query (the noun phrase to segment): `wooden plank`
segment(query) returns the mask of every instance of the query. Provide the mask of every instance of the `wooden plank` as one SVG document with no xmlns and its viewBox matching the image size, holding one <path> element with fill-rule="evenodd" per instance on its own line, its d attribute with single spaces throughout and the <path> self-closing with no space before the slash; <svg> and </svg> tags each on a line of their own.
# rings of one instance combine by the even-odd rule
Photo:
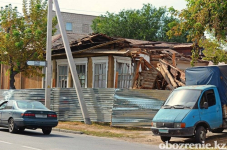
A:
<svg viewBox="0 0 227 150">
<path fill-rule="evenodd" d="M 162 64 L 168 65 L 172 68 L 170 69 L 173 69 L 179 72 L 180 74 L 180 78 L 181 82 L 185 83 L 185 73 L 179 69 L 171 65 L 167 62 L 160 59 L 159 58 L 159 62 L 164 63 Z"/>
<path fill-rule="evenodd" d="M 161 64 L 162 68 L 163 69 L 165 73 L 168 77 L 171 83 L 174 88 L 177 88 L 177 84 L 175 82 L 173 78 L 169 72 L 165 67 L 164 64 Z"/>
<path fill-rule="evenodd" d="M 174 67 L 176 67 L 176 60 L 175 53 L 173 53 L 172 58 L 172 62 Z"/>
<path fill-rule="evenodd" d="M 180 86 L 185 86 L 185 84 L 175 79 L 173 80 Z"/>
<path fill-rule="evenodd" d="M 145 71 L 145 65 L 143 59 L 141 62 L 141 67 L 142 71 Z"/>
<path fill-rule="evenodd" d="M 107 88 L 114 88 L 114 60 L 113 55 L 109 55 L 108 58 L 108 71 L 107 84 Z"/>
<path fill-rule="evenodd" d="M 135 71 L 135 73 L 133 81 L 133 89 L 137 88 L 136 87 L 136 83 L 138 82 L 136 82 L 139 76 L 139 70 L 141 63 L 141 62 L 143 58 L 141 57 L 137 63 L 137 67 Z"/>
<path fill-rule="evenodd" d="M 143 81 L 155 82 L 153 81 L 157 78 L 144 78 Z"/>
<path fill-rule="evenodd" d="M 118 86 L 118 72 L 116 72 L 115 79 L 115 88 L 119 87 Z"/>
<path fill-rule="evenodd" d="M 173 86 L 172 86 L 170 81 L 167 75 L 164 71 L 164 69 L 163 69 L 161 64 L 159 64 L 161 63 L 157 64 L 159 68 L 161 73 L 165 80 L 168 84 L 168 86 L 172 91 L 174 89 Z"/>
</svg>

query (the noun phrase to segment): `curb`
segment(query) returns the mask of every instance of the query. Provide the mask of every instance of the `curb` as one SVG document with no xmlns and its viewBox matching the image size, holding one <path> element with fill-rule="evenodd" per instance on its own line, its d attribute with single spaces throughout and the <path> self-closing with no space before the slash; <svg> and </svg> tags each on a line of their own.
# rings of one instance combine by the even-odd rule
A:
<svg viewBox="0 0 227 150">
<path fill-rule="evenodd" d="M 68 133 L 79 134 L 83 134 L 83 132 L 79 131 L 68 130 L 64 129 L 54 128 L 51 129 L 54 131 L 63 132 Z"/>
</svg>

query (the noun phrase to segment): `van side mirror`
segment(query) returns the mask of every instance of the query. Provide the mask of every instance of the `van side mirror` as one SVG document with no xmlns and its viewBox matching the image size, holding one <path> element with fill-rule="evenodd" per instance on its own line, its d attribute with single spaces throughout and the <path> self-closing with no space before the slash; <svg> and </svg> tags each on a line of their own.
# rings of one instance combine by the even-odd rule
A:
<svg viewBox="0 0 227 150">
<path fill-rule="evenodd" d="M 205 101 L 202 108 L 208 109 L 208 103 L 206 102 Z"/>
</svg>

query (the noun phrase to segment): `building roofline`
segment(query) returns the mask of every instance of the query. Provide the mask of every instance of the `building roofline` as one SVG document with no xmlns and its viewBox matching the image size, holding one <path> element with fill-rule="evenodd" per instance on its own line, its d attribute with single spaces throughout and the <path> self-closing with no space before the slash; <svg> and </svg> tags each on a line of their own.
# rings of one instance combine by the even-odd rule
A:
<svg viewBox="0 0 227 150">
<path fill-rule="evenodd" d="M 90 15 L 77 13 L 67 12 L 61 11 L 61 13 L 63 13 L 74 14 L 87 16 L 99 17 L 100 16 Z M 53 10 L 53 12 L 57 12 L 55 11 Z"/>
</svg>

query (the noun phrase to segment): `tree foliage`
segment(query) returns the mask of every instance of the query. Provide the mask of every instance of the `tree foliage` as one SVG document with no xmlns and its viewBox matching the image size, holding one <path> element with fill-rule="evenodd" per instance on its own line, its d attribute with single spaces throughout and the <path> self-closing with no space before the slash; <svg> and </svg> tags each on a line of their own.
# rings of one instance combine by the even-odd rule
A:
<svg viewBox="0 0 227 150">
<path fill-rule="evenodd" d="M 102 33 L 115 37 L 119 37 L 137 39 L 143 40 L 158 41 L 165 41 L 182 42 L 186 42 L 186 34 L 185 34 L 180 37 L 172 37 L 170 40 L 166 34 L 166 33 L 171 27 L 174 24 L 171 22 L 178 22 L 178 21 L 173 15 L 169 14 L 166 8 L 165 7 L 161 7 L 157 8 L 149 4 L 144 5 L 141 10 L 124 10 L 116 14 L 108 12 L 104 15 L 102 15 L 93 20 L 92 28 L 94 32 Z"/>
<path fill-rule="evenodd" d="M 186 31 L 188 31 L 187 40 L 193 42 L 195 46 L 199 43 L 200 39 L 204 36 L 204 32 L 206 31 L 210 33 L 213 33 L 215 38 L 218 40 L 226 40 L 227 30 L 227 1 L 223 0 L 186 0 L 187 2 L 187 8 L 182 10 L 183 11 L 177 11 L 172 8 L 171 11 L 173 15 L 177 16 L 181 20 L 173 26 L 167 33 L 170 37 L 180 35 Z M 193 61 L 198 55 L 196 54 L 196 50 L 195 48 L 192 52 Z M 210 54 L 214 54 L 216 49 L 214 48 L 212 53 L 210 52 L 207 56 Z M 210 45 L 211 40 L 210 42 L 209 40 L 206 44 Z M 208 46 L 204 45 L 205 43 L 204 44 L 202 45 L 208 48 Z M 215 42 L 213 42 L 217 44 L 219 43 Z"/>
<path fill-rule="evenodd" d="M 202 39 L 199 41 L 199 45 L 204 48 L 203 53 L 206 56 L 202 59 L 209 61 L 211 61 L 215 64 L 213 65 L 217 65 L 220 62 L 227 62 L 227 55 L 225 51 L 220 45 L 220 41 L 210 39 L 206 39 L 202 40 Z"/>
<path fill-rule="evenodd" d="M 13 8 L 10 4 L 6 6 L 1 8 L 0 13 L 0 59 L 2 64 L 9 66 L 10 80 L 10 88 L 15 88 L 14 84 L 15 80 L 15 75 L 21 72 L 25 75 L 29 77 L 35 75 L 41 76 L 42 75 L 41 71 L 41 67 L 28 66 L 26 63 L 29 60 L 44 60 L 44 52 L 46 43 L 47 23 L 47 1 L 42 2 L 42 0 L 23 0 L 23 14 L 18 13 L 17 8 Z M 57 23 L 56 17 L 53 20 L 53 33 L 56 31 L 55 26 Z"/>
</svg>

